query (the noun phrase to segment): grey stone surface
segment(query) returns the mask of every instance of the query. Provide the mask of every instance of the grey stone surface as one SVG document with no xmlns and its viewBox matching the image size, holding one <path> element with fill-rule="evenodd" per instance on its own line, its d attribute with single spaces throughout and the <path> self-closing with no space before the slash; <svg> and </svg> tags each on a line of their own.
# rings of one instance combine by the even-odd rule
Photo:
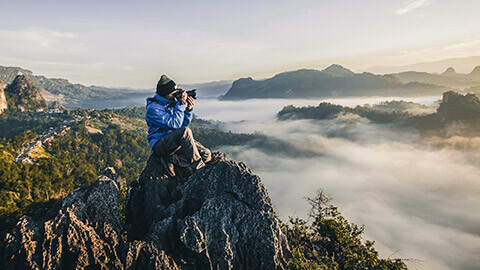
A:
<svg viewBox="0 0 480 270">
<path fill-rule="evenodd" d="M 98 180 L 88 187 L 77 189 L 61 199 L 54 208 L 49 211 L 47 215 L 33 218 L 25 216 L 20 219 L 12 233 L 6 235 L 5 263 L 5 269 L 176 269 L 175 263 L 163 252 L 143 242 L 125 243 L 120 236 L 121 230 L 120 214 L 118 205 L 119 191 L 114 181 L 106 176 L 100 176 Z"/>
<path fill-rule="evenodd" d="M 25 216 L 20 219 L 12 232 L 6 236 L 6 245 L 4 255 L 5 269 L 285 269 L 286 259 L 290 254 L 286 238 L 282 233 L 266 189 L 261 182 L 244 164 L 229 160 L 222 154 L 216 152 L 212 161 L 192 175 L 184 171 L 175 171 L 175 177 L 168 176 L 156 157 L 150 158 L 138 181 L 131 184 L 127 198 L 127 240 L 120 235 L 125 233 L 120 217 L 119 202 L 119 190 L 115 181 L 109 177 L 115 178 L 114 172 L 109 168 L 90 186 L 76 189 L 57 202 L 47 213 L 33 217 Z"/>
<path fill-rule="evenodd" d="M 290 253 L 287 241 L 280 229 L 268 192 L 258 176 L 254 175 L 245 164 L 226 159 L 225 154 L 215 153 L 211 162 L 188 178 L 179 177 L 177 172 L 177 177 L 171 178 L 159 173 L 158 158 L 152 156 L 137 183 L 130 190 L 127 208 L 127 220 L 130 229 L 128 233 L 130 239 L 146 239 L 162 249 L 175 260 L 179 268 L 234 269 L 285 269 L 286 259 Z"/>
</svg>

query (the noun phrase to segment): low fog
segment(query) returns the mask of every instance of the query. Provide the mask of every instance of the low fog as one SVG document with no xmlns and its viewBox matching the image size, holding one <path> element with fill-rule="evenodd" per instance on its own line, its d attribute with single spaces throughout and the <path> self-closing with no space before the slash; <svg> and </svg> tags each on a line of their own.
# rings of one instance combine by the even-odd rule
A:
<svg viewBox="0 0 480 270">
<path fill-rule="evenodd" d="M 313 195 L 317 189 L 322 188 L 333 198 L 332 202 L 349 221 L 366 226 L 365 239 L 373 240 L 382 257 L 410 259 L 405 262 L 411 269 L 478 269 L 480 265 L 479 253 L 480 249 L 480 173 L 479 139 L 457 137 L 446 139 L 438 137 L 427 138 L 412 131 L 400 131 L 386 125 L 376 125 L 355 115 L 344 115 L 332 120 L 311 121 L 307 120 L 285 121 L 275 121 L 274 116 L 284 105 L 293 104 L 298 106 L 317 105 L 319 101 L 255 100 L 236 102 L 226 102 L 198 100 L 196 112 L 201 118 L 229 121 L 221 124 L 221 128 L 237 132 L 249 133 L 257 131 L 293 145 L 297 150 L 313 152 L 317 155 L 294 156 L 284 152 L 276 154 L 266 153 L 259 148 L 245 147 L 224 147 L 219 150 L 228 154 L 230 158 L 245 162 L 259 176 L 267 187 L 276 207 L 276 211 L 284 221 L 290 216 L 307 217 L 308 205 L 304 198 Z M 352 106 L 368 103 L 372 104 L 391 99 L 380 98 L 365 100 L 356 99 L 328 100 L 333 103 Z M 440 96 L 408 100 L 431 106 Z M 459 144 L 466 147 L 452 147 Z"/>
<path fill-rule="evenodd" d="M 212 119 L 222 121 L 242 121 L 246 120 L 261 121 L 273 120 L 278 112 L 286 105 L 305 106 L 316 106 L 322 102 L 328 102 L 345 106 L 354 107 L 358 105 L 363 105 L 367 104 L 372 105 L 385 101 L 399 100 L 410 101 L 424 105 L 436 107 L 437 103 L 441 96 L 426 96 L 424 97 L 366 97 L 344 98 L 312 99 L 251 99 L 243 101 L 219 101 L 216 99 L 197 99 L 194 113 L 200 117 L 206 119 Z M 142 104 L 146 101 L 143 99 Z"/>
</svg>

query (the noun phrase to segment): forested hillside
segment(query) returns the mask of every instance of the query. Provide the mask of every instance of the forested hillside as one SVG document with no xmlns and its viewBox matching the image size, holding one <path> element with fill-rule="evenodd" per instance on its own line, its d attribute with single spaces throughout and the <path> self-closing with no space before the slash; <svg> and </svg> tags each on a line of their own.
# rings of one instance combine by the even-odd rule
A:
<svg viewBox="0 0 480 270">
<path fill-rule="evenodd" d="M 413 128 L 425 132 L 432 131 L 438 134 L 445 133 L 452 133 L 465 135 L 476 134 L 480 133 L 479 123 L 480 115 L 480 99 L 474 94 L 462 94 L 452 91 L 444 92 L 440 105 L 436 111 L 429 113 L 426 107 L 421 105 L 402 101 L 387 102 L 373 106 L 357 106 L 353 108 L 324 102 L 316 106 L 301 107 L 289 106 L 284 107 L 277 115 L 278 120 L 311 119 L 320 120 L 327 119 L 331 119 L 343 114 L 354 114 L 367 119 L 374 123 L 385 124 L 390 124 L 398 128 Z M 453 124 L 459 123 L 463 124 L 461 129 L 447 129 Z M 413 113 L 422 109 L 425 113 Z"/>
<path fill-rule="evenodd" d="M 144 168 L 151 153 L 146 139 L 145 108 L 137 107 L 114 110 L 64 110 L 60 112 L 47 111 L 38 113 L 30 112 L 9 112 L 0 117 L 0 211 L 1 237 L 11 230 L 19 218 L 24 215 L 38 216 L 52 208 L 59 199 L 78 187 L 87 186 L 94 182 L 106 167 L 112 167 L 116 170 L 118 179 L 124 179 L 127 184 L 138 178 Z M 294 255 L 288 263 L 288 269 L 311 269 L 319 267 L 357 267 L 379 269 L 405 269 L 405 264 L 400 260 L 380 259 L 371 242 L 360 242 L 363 229 L 347 222 L 333 206 L 329 206 L 316 216 L 316 221 L 310 225 L 299 219 L 289 221 L 282 228 L 287 235 Z M 287 143 L 259 134 L 243 134 L 221 131 L 212 122 L 194 118 L 191 127 L 197 140 L 213 150 L 223 145 L 248 145 L 287 155 L 295 154 L 295 148 Z M 31 145 L 31 141 L 41 141 L 27 153 L 28 158 L 18 161 L 15 157 Z M 124 216 L 126 188 L 121 189 L 120 208 Z M 318 240 L 319 234 L 332 244 L 326 245 Z M 0 248 L 2 252 L 6 244 L 2 241 Z M 340 247 L 341 253 L 337 252 Z"/>
<path fill-rule="evenodd" d="M 52 199 L 57 199 L 78 187 L 90 184 L 107 167 L 114 167 L 119 177 L 125 178 L 127 183 L 137 178 L 151 153 L 146 137 L 145 108 L 136 107 L 116 110 L 65 110 L 61 113 L 43 112 L 39 113 L 27 112 L 11 112 L 0 116 L 0 219 L 3 231 L 15 223 L 18 217 L 37 208 Z M 223 145 L 237 145 L 260 139 L 265 140 L 265 136 L 258 134 L 237 134 L 220 130 L 209 126 L 209 122 L 195 119 L 191 126 L 197 139 L 208 147 L 213 148 Z M 43 142 L 38 146 L 34 146 L 27 156 L 31 162 L 15 162 L 15 158 L 23 152 L 31 142 L 36 140 Z M 45 130 L 53 130 L 49 138 L 39 139 Z M 72 121 L 71 126 L 61 128 L 65 121 Z M 74 122 L 75 117 L 80 121 Z"/>
</svg>

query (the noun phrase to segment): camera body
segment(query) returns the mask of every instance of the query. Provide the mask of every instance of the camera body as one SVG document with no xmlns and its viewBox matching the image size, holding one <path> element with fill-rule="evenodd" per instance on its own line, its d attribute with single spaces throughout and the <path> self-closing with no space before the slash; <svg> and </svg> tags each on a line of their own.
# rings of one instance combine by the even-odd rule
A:
<svg viewBox="0 0 480 270">
<path fill-rule="evenodd" d="M 174 94 L 174 96 L 177 100 L 181 98 L 184 92 L 188 93 L 187 94 L 187 96 L 191 96 L 194 99 L 196 99 L 196 89 L 189 90 L 187 91 L 182 89 L 178 89 L 180 90 Z"/>
</svg>

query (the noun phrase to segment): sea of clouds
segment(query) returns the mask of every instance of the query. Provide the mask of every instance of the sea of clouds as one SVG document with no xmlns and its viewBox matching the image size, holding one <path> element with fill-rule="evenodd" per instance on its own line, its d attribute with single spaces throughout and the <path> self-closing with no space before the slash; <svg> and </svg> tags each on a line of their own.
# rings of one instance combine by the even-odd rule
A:
<svg viewBox="0 0 480 270">
<path fill-rule="evenodd" d="M 480 214 L 480 157 L 479 138 L 454 137 L 447 139 L 439 137 L 426 137 L 413 131 L 405 130 L 401 131 L 390 126 L 373 124 L 363 118 L 353 115 L 341 115 L 335 119 L 316 121 L 311 120 L 275 121 L 275 115 L 283 106 L 291 104 L 298 106 L 317 105 L 320 100 L 267 100 L 223 101 L 199 99 L 195 111 L 200 118 L 223 121 L 221 129 L 245 133 L 260 132 L 294 146 L 297 151 L 305 151 L 306 155 L 289 155 L 286 151 L 274 152 L 249 146 L 224 147 L 220 149 L 234 159 L 245 162 L 262 180 L 267 187 L 280 217 L 285 221 L 290 216 L 307 217 L 309 207 L 304 198 L 313 196 L 320 187 L 333 198 L 333 203 L 349 221 L 365 226 L 365 239 L 373 240 L 382 257 L 404 258 L 411 269 L 480 269 Z M 325 100 L 333 103 L 351 106 L 376 103 L 396 98 L 370 98 L 366 99 L 347 99 Z M 407 100 L 432 106 L 441 97 L 426 97 Z"/>
</svg>

